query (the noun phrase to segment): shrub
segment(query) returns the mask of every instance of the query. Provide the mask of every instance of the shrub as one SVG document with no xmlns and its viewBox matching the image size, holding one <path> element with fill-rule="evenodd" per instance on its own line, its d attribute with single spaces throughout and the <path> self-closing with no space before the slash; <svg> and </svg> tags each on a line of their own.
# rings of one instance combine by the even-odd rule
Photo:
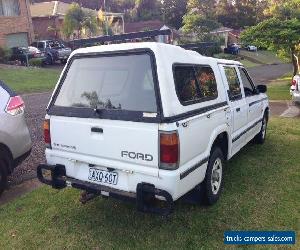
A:
<svg viewBox="0 0 300 250">
<path fill-rule="evenodd" d="M 3 63 L 7 63 L 9 59 L 11 56 L 11 50 L 7 48 L 1 47 L 0 48 L 0 62 Z"/>
<path fill-rule="evenodd" d="M 33 58 L 29 60 L 29 66 L 38 67 L 42 67 L 43 65 L 43 60 L 40 58 Z"/>
</svg>

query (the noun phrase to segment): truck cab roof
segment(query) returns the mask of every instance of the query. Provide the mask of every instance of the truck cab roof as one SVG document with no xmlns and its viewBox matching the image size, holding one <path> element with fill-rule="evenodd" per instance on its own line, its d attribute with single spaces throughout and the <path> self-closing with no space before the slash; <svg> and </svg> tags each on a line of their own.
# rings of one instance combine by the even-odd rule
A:
<svg viewBox="0 0 300 250">
<path fill-rule="evenodd" d="M 95 53 L 121 51 L 140 49 L 148 49 L 152 50 L 156 55 L 159 51 L 163 51 L 163 53 L 167 53 L 169 58 L 174 58 L 175 61 L 180 57 L 190 57 L 199 60 L 199 63 L 204 62 L 215 62 L 223 64 L 227 64 L 242 65 L 240 62 L 232 60 L 220 59 L 204 56 L 195 51 L 185 49 L 179 46 L 169 44 L 153 42 L 141 42 L 137 43 L 127 43 L 115 44 L 96 46 L 81 48 L 74 51 L 71 56 L 78 54 L 84 54 Z"/>
<path fill-rule="evenodd" d="M 144 50 L 150 52 L 154 57 L 154 62 L 159 88 L 162 109 L 164 117 L 171 117 L 179 115 L 198 109 L 204 108 L 209 105 L 216 105 L 219 103 L 223 103 L 227 101 L 226 94 L 223 86 L 221 86 L 223 82 L 219 74 L 216 74 L 219 71 L 218 64 L 236 65 L 239 66 L 243 65 L 239 62 L 231 60 L 218 59 L 201 55 L 195 51 L 187 50 L 179 46 L 154 42 L 141 42 L 139 43 L 129 43 L 105 45 L 82 48 L 73 51 L 70 57 L 71 59 L 77 57 L 84 57 L 89 55 L 102 54 L 102 53 L 107 54 L 119 52 L 124 52 L 133 53 L 136 51 L 142 51 Z M 214 71 L 217 79 L 219 93 L 217 99 L 196 103 L 192 105 L 182 105 L 178 99 L 174 84 L 174 67 L 177 65 L 204 65 L 209 67 Z"/>
</svg>

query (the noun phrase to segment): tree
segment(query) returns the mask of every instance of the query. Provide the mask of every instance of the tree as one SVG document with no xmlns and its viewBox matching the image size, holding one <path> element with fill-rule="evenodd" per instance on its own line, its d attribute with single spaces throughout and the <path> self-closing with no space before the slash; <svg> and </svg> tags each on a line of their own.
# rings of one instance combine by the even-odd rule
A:
<svg viewBox="0 0 300 250">
<path fill-rule="evenodd" d="M 198 41 L 209 41 L 214 40 L 210 32 L 219 27 L 220 25 L 215 18 L 215 13 L 214 9 L 215 5 L 215 1 L 207 0 L 189 0 L 187 4 L 188 13 L 183 17 L 183 25 L 182 29 L 184 33 L 191 33 L 196 35 Z"/>
<path fill-rule="evenodd" d="M 269 16 L 270 17 L 275 17 L 284 20 L 295 18 L 300 18 L 300 0 L 288 0 L 290 1 L 282 0 L 269 0 L 269 4 L 265 11 L 265 15 Z"/>
<path fill-rule="evenodd" d="M 164 22 L 169 25 L 178 29 L 182 26 L 183 18 L 183 17 L 187 10 L 187 0 L 163 0 L 162 3 L 162 9 Z"/>
<path fill-rule="evenodd" d="M 272 18 L 262 22 L 255 26 L 249 28 L 242 33 L 241 36 L 242 41 L 248 43 L 252 43 L 258 46 L 265 47 L 276 52 L 281 55 L 289 55 L 292 61 L 294 70 L 292 71 L 295 76 L 299 71 L 299 66 L 298 59 L 300 52 L 300 19 L 295 18 L 286 20 L 281 20 L 277 18 Z"/>
<path fill-rule="evenodd" d="M 75 31 L 77 34 L 77 38 L 81 38 L 82 32 L 87 32 L 87 30 L 91 34 L 95 33 L 97 29 L 97 22 L 96 15 L 91 11 L 86 11 L 82 8 L 77 3 L 73 3 L 70 8 L 66 13 L 63 25 L 63 33 L 69 38 Z"/>
<path fill-rule="evenodd" d="M 219 0 L 218 5 L 217 3 L 216 10 L 217 14 L 216 15 L 219 22 L 228 27 L 235 28 L 241 28 L 249 26 L 255 25 L 265 19 L 264 12 L 268 3 L 268 0 L 234 0 L 236 1 L 228 0 Z"/>
<path fill-rule="evenodd" d="M 237 24 L 236 10 L 234 4 L 233 6 L 233 2 L 228 0 L 220 0 L 216 8 L 216 14 L 218 22 L 227 27 L 236 28 Z"/>
<path fill-rule="evenodd" d="M 98 13 L 98 18 L 97 16 L 98 24 L 99 26 L 102 31 L 103 34 L 108 35 L 113 35 L 112 27 L 113 23 L 113 16 L 109 17 L 107 17 L 105 16 L 103 11 L 101 10 L 99 10 Z"/>
<path fill-rule="evenodd" d="M 126 12 L 134 8 L 135 6 L 135 0 L 111 0 L 106 2 L 106 9 L 113 12 L 122 12 L 120 13 Z"/>
<path fill-rule="evenodd" d="M 215 0 L 188 0 L 187 4 L 187 8 L 189 12 L 196 12 L 199 14 L 208 18 L 214 18 L 215 16 L 215 8 L 217 4 L 217 1 Z"/>
<path fill-rule="evenodd" d="M 131 19 L 134 21 L 150 20 L 157 19 L 161 19 L 161 2 L 156 0 L 135 0 L 135 6 L 130 12 Z"/>
</svg>

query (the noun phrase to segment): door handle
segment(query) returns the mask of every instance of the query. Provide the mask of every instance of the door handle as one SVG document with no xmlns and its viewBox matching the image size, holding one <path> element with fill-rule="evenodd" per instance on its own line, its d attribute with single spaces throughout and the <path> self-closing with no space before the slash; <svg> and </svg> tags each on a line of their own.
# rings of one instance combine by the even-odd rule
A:
<svg viewBox="0 0 300 250">
<path fill-rule="evenodd" d="M 236 108 L 236 112 L 240 112 L 240 108 Z"/>
<path fill-rule="evenodd" d="M 92 127 L 91 130 L 91 132 L 99 133 L 103 133 L 103 129 L 98 127 Z"/>
</svg>

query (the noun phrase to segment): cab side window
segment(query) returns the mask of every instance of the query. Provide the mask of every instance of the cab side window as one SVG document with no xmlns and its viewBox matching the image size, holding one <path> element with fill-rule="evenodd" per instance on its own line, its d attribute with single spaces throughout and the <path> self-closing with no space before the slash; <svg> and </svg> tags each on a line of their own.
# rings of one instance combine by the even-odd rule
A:
<svg viewBox="0 0 300 250">
<path fill-rule="evenodd" d="M 227 80 L 229 87 L 229 96 L 230 100 L 237 100 L 242 98 L 240 83 L 236 70 L 234 67 L 231 67 L 225 66 L 224 69 Z"/>
<path fill-rule="evenodd" d="M 251 80 L 247 72 L 244 68 L 239 68 L 239 70 L 242 82 L 244 89 L 245 95 L 246 97 L 251 96 L 255 94 L 254 90 L 254 88 L 255 90 L 254 85 Z"/>
</svg>

